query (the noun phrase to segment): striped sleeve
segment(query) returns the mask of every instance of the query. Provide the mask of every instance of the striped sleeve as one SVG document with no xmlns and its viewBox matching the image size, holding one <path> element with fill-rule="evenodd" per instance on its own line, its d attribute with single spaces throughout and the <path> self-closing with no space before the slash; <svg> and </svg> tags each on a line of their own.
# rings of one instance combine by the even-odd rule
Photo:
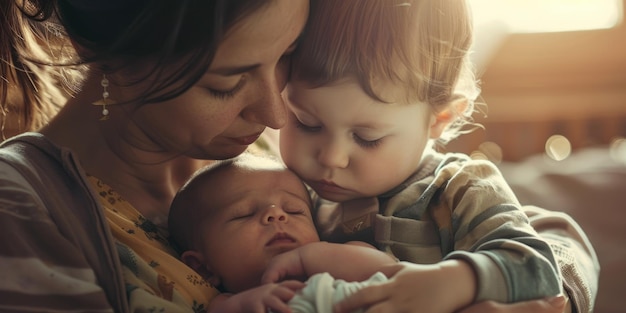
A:
<svg viewBox="0 0 626 313">
<path fill-rule="evenodd" d="M 572 217 L 562 212 L 550 211 L 533 206 L 523 206 L 524 211 L 528 215 L 533 226 L 550 244 L 554 252 L 560 267 L 564 282 L 564 286 L 570 300 L 576 308 L 577 313 L 588 313 L 593 311 L 595 300 L 598 290 L 598 279 L 600 271 L 599 261 L 592 245 L 585 233 Z"/>
<path fill-rule="evenodd" d="M 15 169 L 5 163 L 0 162 L 0 242 L 0 307 L 0 311 L 15 312 L 113 312 L 105 293 L 98 283 L 94 272 L 78 248 L 68 239 L 70 234 L 63 234 L 55 224 L 32 187 Z"/>
<path fill-rule="evenodd" d="M 562 286 L 559 268 L 553 252 L 548 242 L 539 236 L 530 224 L 517 199 L 494 164 L 484 161 L 463 162 L 460 169 L 456 170 L 446 185 L 445 200 L 452 209 L 452 225 L 455 251 L 445 257 L 467 260 L 473 266 L 477 275 L 479 288 L 476 301 L 485 300 L 494 300 L 504 302 L 515 302 L 557 295 L 562 292 Z"/>
</svg>

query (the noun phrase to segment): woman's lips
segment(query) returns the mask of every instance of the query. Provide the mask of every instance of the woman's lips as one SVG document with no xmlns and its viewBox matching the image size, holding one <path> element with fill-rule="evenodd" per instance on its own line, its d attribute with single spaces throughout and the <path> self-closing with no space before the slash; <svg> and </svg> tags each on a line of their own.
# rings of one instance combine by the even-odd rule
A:
<svg viewBox="0 0 626 313">
<path fill-rule="evenodd" d="M 253 143 L 259 138 L 262 133 L 263 132 L 259 132 L 251 135 L 233 138 L 231 136 L 230 140 L 237 144 L 242 145 L 249 145 Z"/>
</svg>

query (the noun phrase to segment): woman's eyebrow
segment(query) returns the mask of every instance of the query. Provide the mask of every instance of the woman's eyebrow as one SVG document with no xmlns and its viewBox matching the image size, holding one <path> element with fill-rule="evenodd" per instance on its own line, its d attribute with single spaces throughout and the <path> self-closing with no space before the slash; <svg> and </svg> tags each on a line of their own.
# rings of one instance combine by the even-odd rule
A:
<svg viewBox="0 0 626 313">
<path fill-rule="evenodd" d="M 252 65 L 232 66 L 226 66 L 208 70 L 207 73 L 217 74 L 223 76 L 229 76 L 236 75 L 248 72 L 257 68 L 262 64 L 250 64 Z M 287 49 L 288 53 L 289 52 L 293 51 L 298 44 L 302 35 L 295 39 Z"/>
<path fill-rule="evenodd" d="M 209 69 L 208 73 L 216 74 L 224 76 L 229 76 L 241 74 L 252 70 L 260 66 L 260 64 L 250 64 L 252 65 L 234 66 L 230 66 L 220 67 L 213 69 Z M 302 35 L 295 39 L 287 49 L 288 53 L 289 52 L 293 51 L 298 44 Z"/>
<path fill-rule="evenodd" d="M 206 72 L 208 73 L 217 74 L 223 76 L 229 76 L 236 75 L 248 72 L 253 70 L 259 67 L 261 65 L 259 64 L 253 64 L 251 65 L 235 66 L 231 66 L 219 67 L 214 69 L 210 69 Z"/>
</svg>

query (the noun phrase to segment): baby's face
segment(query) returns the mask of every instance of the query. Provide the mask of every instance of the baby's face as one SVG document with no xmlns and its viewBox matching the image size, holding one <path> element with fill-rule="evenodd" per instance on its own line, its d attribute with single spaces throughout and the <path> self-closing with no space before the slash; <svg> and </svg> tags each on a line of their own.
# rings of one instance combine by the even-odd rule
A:
<svg viewBox="0 0 626 313">
<path fill-rule="evenodd" d="M 288 106 L 291 112 L 289 122 L 280 132 L 281 155 L 288 167 L 296 173 L 323 198 L 339 202 L 366 197 L 376 196 L 393 188 L 409 177 L 417 168 L 430 136 L 430 130 L 434 117 L 429 106 L 425 104 L 382 103 L 369 97 L 355 80 L 346 80 L 336 84 L 312 89 L 296 82 L 288 84 L 286 91 L 288 98 Z"/>
<path fill-rule="evenodd" d="M 205 201 L 213 213 L 202 226 L 203 245 L 202 250 L 204 254 L 210 256 L 208 264 L 214 273 L 218 273 L 225 288 L 231 292 L 239 292 L 259 285 L 261 276 L 269 260 L 276 255 L 319 240 L 312 218 L 308 192 L 295 174 L 285 169 L 275 170 L 259 170 L 237 168 L 227 170 L 219 180 L 219 185 L 212 188 L 204 196 L 210 201 Z"/>
</svg>

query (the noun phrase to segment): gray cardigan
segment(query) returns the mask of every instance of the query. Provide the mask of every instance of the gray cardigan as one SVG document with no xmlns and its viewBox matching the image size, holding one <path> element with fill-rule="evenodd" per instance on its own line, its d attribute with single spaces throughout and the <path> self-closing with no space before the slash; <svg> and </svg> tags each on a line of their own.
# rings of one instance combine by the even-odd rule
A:
<svg viewBox="0 0 626 313">
<path fill-rule="evenodd" d="M 85 178 L 85 174 L 70 151 L 56 146 L 39 133 L 24 133 L 0 144 L 0 239 L 0 259 L 12 265 L 0 267 L 0 290 L 0 311 L 53 311 L 70 310 L 96 312 L 129 312 L 120 262 L 115 247 L 115 241 L 111 234 L 102 209 Z"/>
</svg>

